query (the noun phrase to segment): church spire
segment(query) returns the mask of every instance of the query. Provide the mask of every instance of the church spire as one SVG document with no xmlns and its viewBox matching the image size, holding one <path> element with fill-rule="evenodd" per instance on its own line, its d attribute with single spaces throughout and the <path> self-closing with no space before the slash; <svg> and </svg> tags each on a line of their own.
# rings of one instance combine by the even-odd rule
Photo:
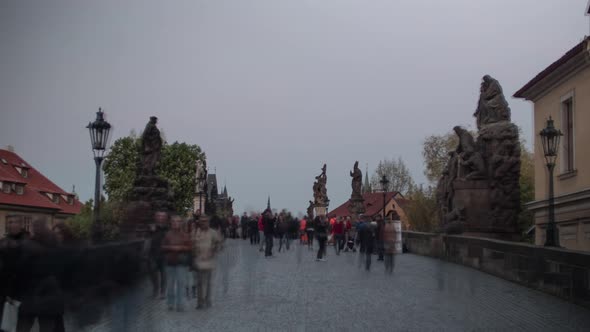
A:
<svg viewBox="0 0 590 332">
<path fill-rule="evenodd" d="M 365 177 L 363 187 L 363 193 L 371 193 L 372 191 L 372 189 L 369 181 L 368 174 L 368 165 L 367 163 L 366 168 Z"/>
<path fill-rule="evenodd" d="M 225 197 L 228 197 L 228 193 L 227 190 L 226 185 L 224 185 L 223 194 Z"/>
<path fill-rule="evenodd" d="M 267 205 L 267 209 L 270 210 L 271 210 L 270 198 L 270 194 L 268 197 Z"/>
</svg>

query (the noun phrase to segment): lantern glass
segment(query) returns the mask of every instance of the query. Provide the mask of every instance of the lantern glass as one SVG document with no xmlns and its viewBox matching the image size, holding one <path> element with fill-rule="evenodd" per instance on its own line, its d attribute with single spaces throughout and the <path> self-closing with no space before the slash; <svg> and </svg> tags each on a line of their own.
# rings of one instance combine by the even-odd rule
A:
<svg viewBox="0 0 590 332">
<path fill-rule="evenodd" d="M 381 180 L 380 183 L 381 183 L 383 192 L 386 192 L 388 188 L 389 181 L 386 176 L 387 175 L 383 175 Z"/>
<path fill-rule="evenodd" d="M 555 165 L 555 161 L 557 156 L 559 146 L 560 138 L 563 135 L 561 131 L 555 128 L 553 119 L 550 116 L 547 122 L 547 126 L 541 130 L 540 134 L 542 143 L 543 150 L 547 165 Z"/>
<path fill-rule="evenodd" d="M 89 130 L 91 140 L 91 144 L 95 157 L 102 157 L 104 154 L 108 140 L 111 126 L 108 122 L 104 120 L 104 114 L 101 109 L 98 110 L 96 120 L 93 122 L 89 123 L 87 127 Z"/>
</svg>

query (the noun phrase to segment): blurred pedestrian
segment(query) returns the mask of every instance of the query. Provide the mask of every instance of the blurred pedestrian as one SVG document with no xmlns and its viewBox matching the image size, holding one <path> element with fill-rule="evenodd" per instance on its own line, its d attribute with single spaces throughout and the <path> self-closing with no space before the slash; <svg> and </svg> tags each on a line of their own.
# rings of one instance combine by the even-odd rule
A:
<svg viewBox="0 0 590 332">
<path fill-rule="evenodd" d="M 150 278 L 152 283 L 153 291 L 153 297 L 163 299 L 165 298 L 166 286 L 166 276 L 164 258 L 161 247 L 162 243 L 168 229 L 168 214 L 164 211 L 157 211 L 154 216 L 154 224 L 151 225 L 149 237 L 150 235 L 149 265 L 148 265 Z"/>
<path fill-rule="evenodd" d="M 164 254 L 166 266 L 167 284 L 167 302 L 169 310 L 184 311 L 184 299 L 183 292 L 185 291 L 190 261 L 191 243 L 190 237 L 187 233 L 182 231 L 182 220 L 177 214 L 171 217 L 171 229 L 167 232 L 165 237 L 162 242 L 162 250 Z"/>
<path fill-rule="evenodd" d="M 392 275 L 395 263 L 394 256 L 396 252 L 395 243 L 396 245 L 396 231 L 394 223 L 392 219 L 387 219 L 384 225 L 383 230 L 384 258 L 385 271 Z"/>
<path fill-rule="evenodd" d="M 334 245 L 336 252 L 338 256 L 343 249 L 344 249 L 345 239 L 344 234 L 345 230 L 345 226 L 341 216 L 339 217 L 333 226 L 334 241 Z"/>
<path fill-rule="evenodd" d="M 315 231 L 317 238 L 319 246 L 318 252 L 317 254 L 316 261 L 326 261 L 325 254 L 326 256 L 326 245 L 328 238 L 328 225 L 327 221 L 325 217 L 316 216 L 314 220 L 315 227 Z"/>
<path fill-rule="evenodd" d="M 222 239 L 218 232 L 210 228 L 209 217 L 202 215 L 199 222 L 199 227 L 192 237 L 193 265 L 197 272 L 197 295 L 198 303 L 196 309 L 200 310 L 204 308 L 211 307 L 211 285 L 212 275 L 215 265 L 215 257 L 222 247 Z"/>
<path fill-rule="evenodd" d="M 273 238 L 275 233 L 275 220 L 272 214 L 272 210 L 267 209 L 263 214 L 263 225 L 265 241 L 265 257 L 272 257 Z"/>
</svg>

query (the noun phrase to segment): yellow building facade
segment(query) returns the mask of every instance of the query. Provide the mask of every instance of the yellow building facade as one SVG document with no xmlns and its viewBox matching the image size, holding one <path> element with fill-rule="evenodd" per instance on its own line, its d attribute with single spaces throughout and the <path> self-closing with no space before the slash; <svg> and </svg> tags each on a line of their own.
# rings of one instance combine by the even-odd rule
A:
<svg viewBox="0 0 590 332">
<path fill-rule="evenodd" d="M 559 233 L 560 245 L 568 249 L 590 251 L 590 155 L 588 147 L 590 143 L 590 129 L 585 127 L 590 125 L 590 36 L 585 39 L 540 73 L 515 93 L 514 97 L 528 100 L 534 102 L 534 128 L 535 200 L 527 205 L 535 216 L 535 244 L 542 246 L 545 242 L 545 234 L 548 218 L 548 186 L 549 176 L 539 133 L 547 124 L 549 117 L 553 118 L 555 127 L 562 132 L 554 174 L 555 218 Z"/>
</svg>

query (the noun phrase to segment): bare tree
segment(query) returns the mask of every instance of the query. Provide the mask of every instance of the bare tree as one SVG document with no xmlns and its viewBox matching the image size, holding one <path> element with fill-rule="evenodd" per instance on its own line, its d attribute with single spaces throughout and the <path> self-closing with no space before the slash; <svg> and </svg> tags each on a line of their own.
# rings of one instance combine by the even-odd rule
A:
<svg viewBox="0 0 590 332">
<path fill-rule="evenodd" d="M 400 157 L 397 159 L 387 159 L 380 161 L 371 178 L 371 184 L 372 188 L 382 189 L 381 180 L 383 175 L 385 175 L 389 181 L 387 191 L 397 191 L 404 194 L 411 190 L 414 185 L 414 182 L 408 168 Z"/>
</svg>

